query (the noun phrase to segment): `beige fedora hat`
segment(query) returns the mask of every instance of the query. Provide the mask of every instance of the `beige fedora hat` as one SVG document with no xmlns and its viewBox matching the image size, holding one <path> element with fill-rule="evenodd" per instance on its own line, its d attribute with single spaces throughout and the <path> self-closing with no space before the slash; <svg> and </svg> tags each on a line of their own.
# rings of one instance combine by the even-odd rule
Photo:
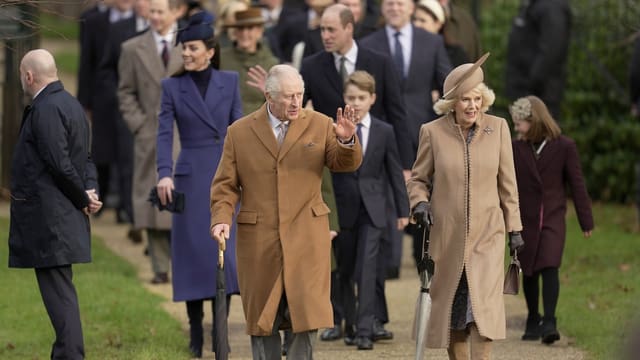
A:
<svg viewBox="0 0 640 360">
<path fill-rule="evenodd" d="M 486 60 L 489 57 L 490 53 L 486 53 L 474 63 L 469 63 L 460 65 L 451 71 L 447 76 L 444 82 L 443 88 L 444 94 L 442 98 L 448 100 L 453 99 L 471 90 L 484 81 L 484 74 L 481 66 Z"/>
</svg>

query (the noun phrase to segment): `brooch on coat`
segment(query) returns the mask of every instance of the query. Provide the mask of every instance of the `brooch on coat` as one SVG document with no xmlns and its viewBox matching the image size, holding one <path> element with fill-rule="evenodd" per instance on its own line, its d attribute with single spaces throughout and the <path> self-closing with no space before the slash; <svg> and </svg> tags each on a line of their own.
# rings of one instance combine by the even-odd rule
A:
<svg viewBox="0 0 640 360">
<path fill-rule="evenodd" d="M 487 127 L 483 129 L 484 132 L 489 135 L 494 131 L 491 127 L 487 126 Z"/>
</svg>

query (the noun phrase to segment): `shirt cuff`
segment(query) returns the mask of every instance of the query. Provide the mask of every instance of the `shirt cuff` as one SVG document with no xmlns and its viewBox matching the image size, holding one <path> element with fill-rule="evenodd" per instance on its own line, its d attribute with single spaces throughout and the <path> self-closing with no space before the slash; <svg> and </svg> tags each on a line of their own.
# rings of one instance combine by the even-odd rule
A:
<svg viewBox="0 0 640 360">
<path fill-rule="evenodd" d="M 346 146 L 351 146 L 355 145 L 355 135 L 354 135 L 347 141 L 343 141 L 338 137 L 336 137 L 339 143 Z"/>
</svg>

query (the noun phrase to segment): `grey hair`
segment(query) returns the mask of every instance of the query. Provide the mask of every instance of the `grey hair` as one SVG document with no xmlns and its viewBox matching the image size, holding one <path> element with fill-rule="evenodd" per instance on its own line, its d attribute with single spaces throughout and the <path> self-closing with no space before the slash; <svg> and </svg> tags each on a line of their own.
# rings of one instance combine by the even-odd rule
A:
<svg viewBox="0 0 640 360">
<path fill-rule="evenodd" d="M 298 79 L 302 84 L 303 90 L 304 92 L 304 81 L 302 77 L 296 68 L 290 65 L 284 64 L 272 66 L 268 73 L 265 82 L 265 93 L 273 95 L 280 93 L 281 89 L 281 80 L 285 77 L 294 77 Z"/>
<path fill-rule="evenodd" d="M 480 92 L 482 97 L 482 103 L 481 112 L 486 112 L 489 108 L 495 101 L 495 95 L 494 91 L 489 88 L 486 84 L 480 83 L 473 89 L 470 91 L 476 90 Z M 453 99 L 447 99 L 441 98 L 434 104 L 433 108 L 437 115 L 443 115 L 454 110 L 455 104 L 460 98 L 460 96 Z"/>
</svg>

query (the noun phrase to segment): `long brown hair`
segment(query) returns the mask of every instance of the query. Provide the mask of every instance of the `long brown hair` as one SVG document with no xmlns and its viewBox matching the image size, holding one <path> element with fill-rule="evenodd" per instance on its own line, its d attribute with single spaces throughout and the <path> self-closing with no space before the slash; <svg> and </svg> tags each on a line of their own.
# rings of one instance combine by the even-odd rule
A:
<svg viewBox="0 0 640 360">
<path fill-rule="evenodd" d="M 531 112 L 530 116 L 524 119 L 522 119 L 530 123 L 530 127 L 525 136 L 525 140 L 535 143 L 541 142 L 545 139 L 551 140 L 557 138 L 561 133 L 561 129 L 550 113 L 547 107 L 541 99 L 532 95 L 525 97 L 531 102 Z"/>
</svg>

